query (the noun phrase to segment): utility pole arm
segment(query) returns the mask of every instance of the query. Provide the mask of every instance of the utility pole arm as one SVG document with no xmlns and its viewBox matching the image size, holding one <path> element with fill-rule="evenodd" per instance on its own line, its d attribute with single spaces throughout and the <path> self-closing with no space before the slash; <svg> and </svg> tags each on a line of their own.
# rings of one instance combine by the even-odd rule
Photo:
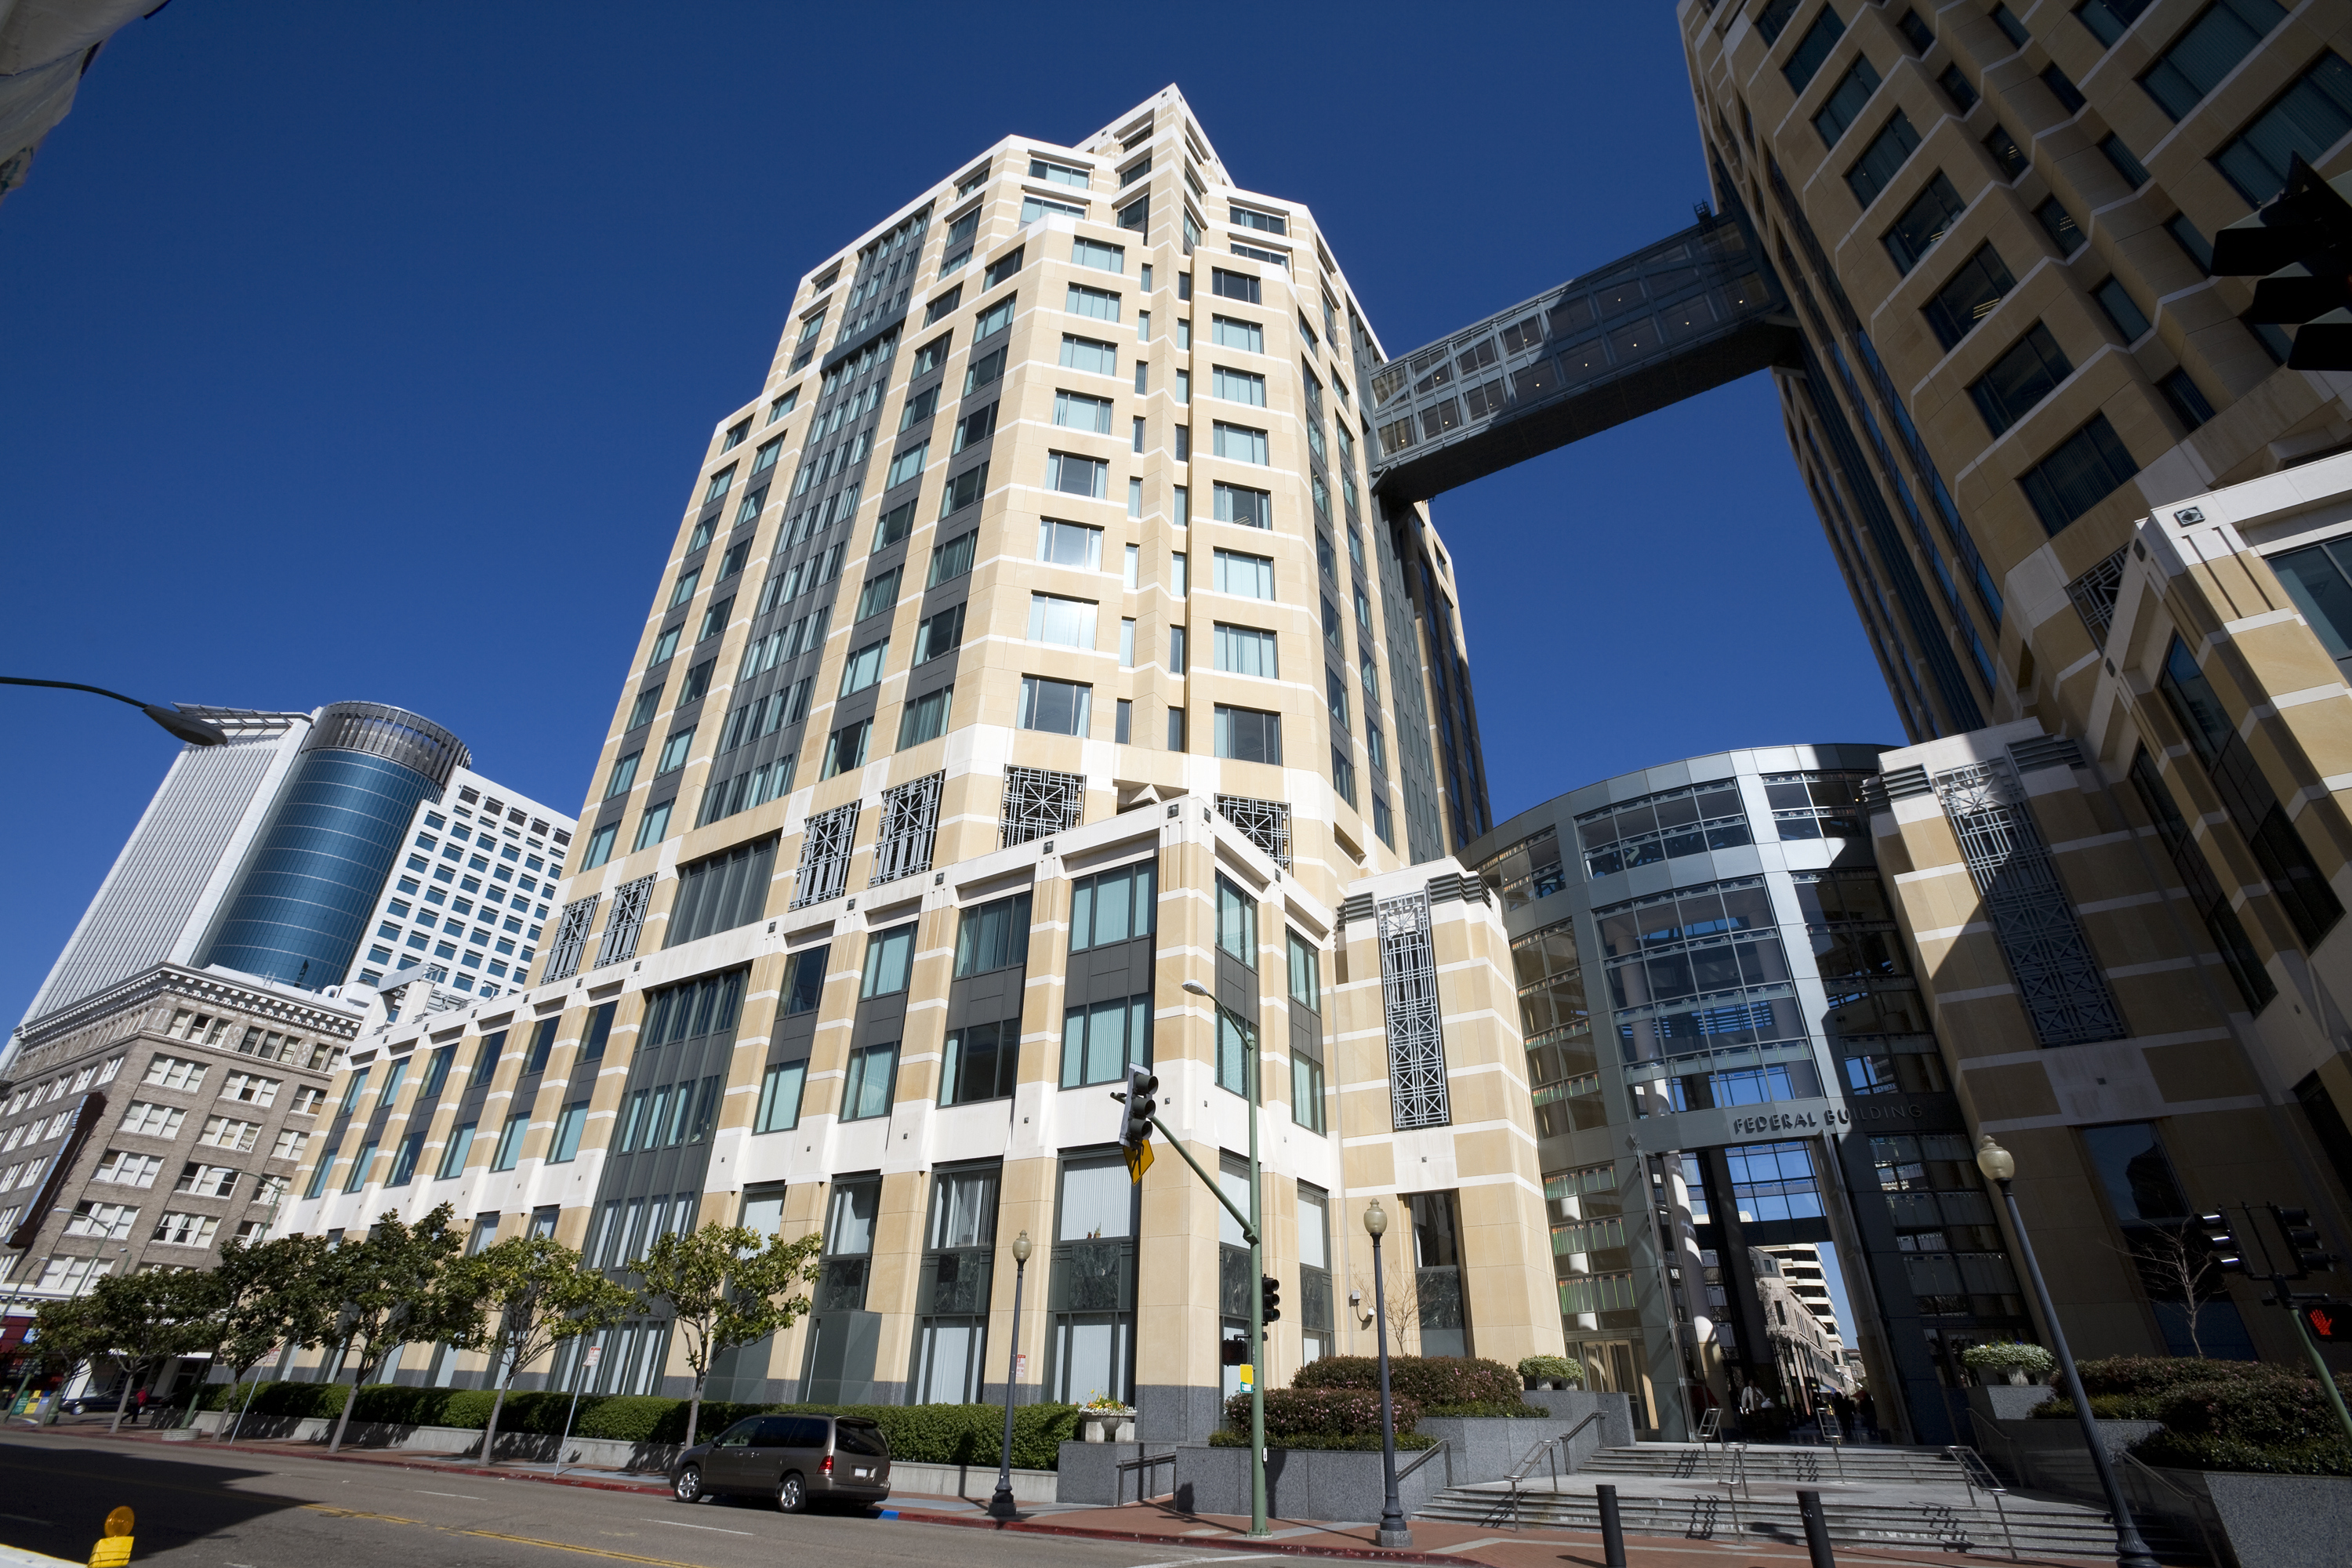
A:
<svg viewBox="0 0 2352 1568">
<path fill-rule="evenodd" d="M 1169 1145 L 1201 1178 L 1211 1193 L 1235 1219 L 1242 1228 L 1246 1242 L 1254 1247 L 1257 1244 L 1258 1237 L 1248 1218 L 1226 1195 L 1220 1186 L 1184 1149 L 1177 1135 L 1159 1118 L 1153 1117 L 1150 1123 L 1168 1139 Z"/>
</svg>

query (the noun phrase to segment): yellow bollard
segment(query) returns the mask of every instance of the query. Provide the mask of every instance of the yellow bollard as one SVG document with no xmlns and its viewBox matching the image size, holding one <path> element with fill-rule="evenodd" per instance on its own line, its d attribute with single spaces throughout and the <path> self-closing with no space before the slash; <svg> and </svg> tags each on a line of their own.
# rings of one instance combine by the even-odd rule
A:
<svg viewBox="0 0 2352 1568">
<path fill-rule="evenodd" d="M 112 1510 L 104 1521 L 104 1535 L 92 1548 L 89 1560 L 89 1568 L 122 1568 L 130 1563 L 133 1541 L 134 1513 L 129 1506 L 122 1506 Z"/>
</svg>

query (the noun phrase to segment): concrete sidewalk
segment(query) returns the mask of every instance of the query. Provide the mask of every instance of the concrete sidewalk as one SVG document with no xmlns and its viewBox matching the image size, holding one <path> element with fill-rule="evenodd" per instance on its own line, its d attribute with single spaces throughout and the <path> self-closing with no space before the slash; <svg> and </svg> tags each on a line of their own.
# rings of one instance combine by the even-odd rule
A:
<svg viewBox="0 0 2352 1568">
<path fill-rule="evenodd" d="M 1415 1544 L 1403 1551 L 1380 1548 L 1373 1521 L 1270 1521 L 1270 1536 L 1252 1538 L 1247 1517 L 1183 1513 L 1167 1500 L 1106 1508 L 1076 1505 L 1025 1505 L 1013 1522 L 987 1518 L 987 1497 L 933 1497 L 899 1493 L 878 1511 L 879 1519 L 1168 1547 L 1185 1553 L 1225 1552 L 1234 1561 L 1286 1556 L 1353 1559 L 1448 1568 L 1468 1563 L 1491 1568 L 1603 1568 L 1602 1543 L 1596 1532 L 1536 1527 L 1501 1533 L 1475 1525 L 1431 1519 L 1410 1521 Z M 111 1440 L 152 1445 L 209 1458 L 299 1458 L 667 1496 L 663 1479 L 592 1468 L 516 1463 L 484 1466 L 467 1457 L 440 1458 L 415 1452 L 348 1451 L 330 1456 L 320 1445 L 277 1442 L 168 1441 L 160 1431 L 125 1429 Z M 1736 1542 L 1628 1534 L 1628 1568 L 1793 1568 L 1809 1561 L 1802 1541 Z M 1949 1568 L 1954 1557 L 1947 1551 L 1839 1545 L 1838 1563 L 1883 1568 Z M 2030 1568 L 2083 1568 L 2089 1563 L 2112 1563 L 2112 1557 L 2063 1557 L 2026 1553 L 2018 1560 Z"/>
</svg>

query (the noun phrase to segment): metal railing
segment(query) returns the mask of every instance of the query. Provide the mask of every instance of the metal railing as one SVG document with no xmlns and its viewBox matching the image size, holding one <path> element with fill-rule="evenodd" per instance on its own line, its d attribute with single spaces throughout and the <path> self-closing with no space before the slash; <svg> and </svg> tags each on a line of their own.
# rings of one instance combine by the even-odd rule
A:
<svg viewBox="0 0 2352 1568">
<path fill-rule="evenodd" d="M 1423 1451 L 1420 1456 L 1397 1472 L 1396 1479 L 1400 1486 L 1410 1476 L 1434 1458 L 1442 1455 L 1446 1456 L 1445 1483 L 1449 1488 L 1453 1483 L 1450 1451 L 1451 1439 L 1441 1439 L 1431 1448 Z"/>
<path fill-rule="evenodd" d="M 1540 1440 L 1532 1446 L 1505 1478 L 1509 1489 L 1505 1507 L 1508 1513 L 1507 1528 L 1520 1529 L 1520 1483 L 1541 1458 L 1549 1458 L 1552 1495 L 1558 1495 L 1561 1457 L 1570 1455 L 1570 1446 L 1584 1430 L 1602 1421 L 1608 1413 L 1597 1411 L 1588 1415 L 1567 1432 Z M 1504 1522 L 1490 1518 L 1489 1522 Z"/>
<path fill-rule="evenodd" d="M 1975 1506 L 1976 1494 L 1980 1491 L 1992 1498 L 2011 1560 L 2018 1561 L 2019 1555 L 2012 1531 L 2007 1518 L 2003 1500 L 2007 1492 L 1982 1457 L 1972 1447 L 1962 1445 L 1948 1445 L 1945 1450 L 1947 1456 L 1959 1464 L 1963 1479 L 1969 1488 L 1971 1508 Z"/>
<path fill-rule="evenodd" d="M 2210 1500 L 2180 1489 L 2126 1450 L 2119 1456 L 2124 1462 L 2117 1475 L 2137 1492 L 2129 1500 L 2137 1514 L 2169 1519 L 2184 1514 L 2194 1523 L 2204 1556 L 2210 1568 L 2221 1568 L 2226 1561 L 2215 1545 L 2212 1531 L 2222 1523 Z M 2159 1488 L 2176 1502 L 2170 1505 L 2150 1488 Z"/>
<path fill-rule="evenodd" d="M 1122 1501 L 1123 1486 L 1118 1479 L 1130 1471 L 1144 1472 L 1138 1475 L 1136 1501 L 1141 1503 L 1168 1493 L 1149 1490 L 1148 1472 L 1153 1466 L 1167 1465 L 1171 1469 L 1170 1494 L 1174 1490 L 1173 1469 L 1177 1457 L 1172 1450 L 1165 1455 L 1145 1455 L 1134 1459 L 1119 1462 L 1115 1466 L 1114 1507 Z"/>
</svg>

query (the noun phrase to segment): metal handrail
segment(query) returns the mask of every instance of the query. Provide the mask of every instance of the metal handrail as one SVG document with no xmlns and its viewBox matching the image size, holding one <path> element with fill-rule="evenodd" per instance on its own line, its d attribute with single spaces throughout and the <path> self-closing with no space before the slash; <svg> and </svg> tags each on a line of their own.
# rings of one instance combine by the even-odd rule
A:
<svg viewBox="0 0 2352 1568">
<path fill-rule="evenodd" d="M 2196 1525 L 2208 1563 L 2218 1568 L 2224 1562 L 2215 1547 L 2206 1519 L 2210 1505 L 2209 1500 L 2200 1499 L 2172 1484 L 2126 1449 L 2121 1455 L 2127 1474 L 2136 1474 L 2153 1481 L 2187 1505 L 2187 1511 Z"/>
<path fill-rule="evenodd" d="M 1509 1528 L 1519 1529 L 1519 1483 L 1532 1468 L 1539 1457 L 1550 1456 L 1552 1492 L 1557 1495 L 1560 1459 L 1569 1452 L 1569 1447 L 1583 1430 L 1603 1420 L 1608 1413 L 1597 1411 L 1590 1414 L 1567 1432 L 1540 1440 L 1531 1447 L 1505 1479 L 1509 1487 Z"/>
<path fill-rule="evenodd" d="M 1118 1486 L 1116 1478 L 1132 1470 L 1148 1471 L 1151 1467 L 1165 1464 L 1171 1468 L 1171 1489 L 1172 1492 L 1172 1469 L 1177 1458 L 1176 1453 L 1172 1450 L 1163 1455 L 1144 1455 L 1130 1460 L 1119 1462 L 1115 1465 L 1115 1507 Z M 1161 1494 L 1147 1491 L 1148 1479 L 1139 1475 L 1137 1502 L 1147 1501 Z"/>
<path fill-rule="evenodd" d="M 1452 1483 L 1450 1453 L 1451 1444 L 1450 1439 L 1441 1439 L 1431 1448 L 1423 1451 L 1421 1456 L 1399 1470 L 1396 1479 L 1400 1484 L 1408 1477 L 1433 1458 L 1442 1454 L 1447 1455 L 1446 1480 L 1449 1487 Z"/>
<path fill-rule="evenodd" d="M 1973 1507 L 1975 1494 L 1981 1489 L 1992 1498 L 2012 1562 L 2020 1560 L 2011 1528 L 2007 1520 L 2003 1500 L 2006 1490 L 1985 1460 L 1974 1448 L 1964 1445 L 1948 1445 L 1945 1453 L 1958 1463 Z"/>
</svg>

